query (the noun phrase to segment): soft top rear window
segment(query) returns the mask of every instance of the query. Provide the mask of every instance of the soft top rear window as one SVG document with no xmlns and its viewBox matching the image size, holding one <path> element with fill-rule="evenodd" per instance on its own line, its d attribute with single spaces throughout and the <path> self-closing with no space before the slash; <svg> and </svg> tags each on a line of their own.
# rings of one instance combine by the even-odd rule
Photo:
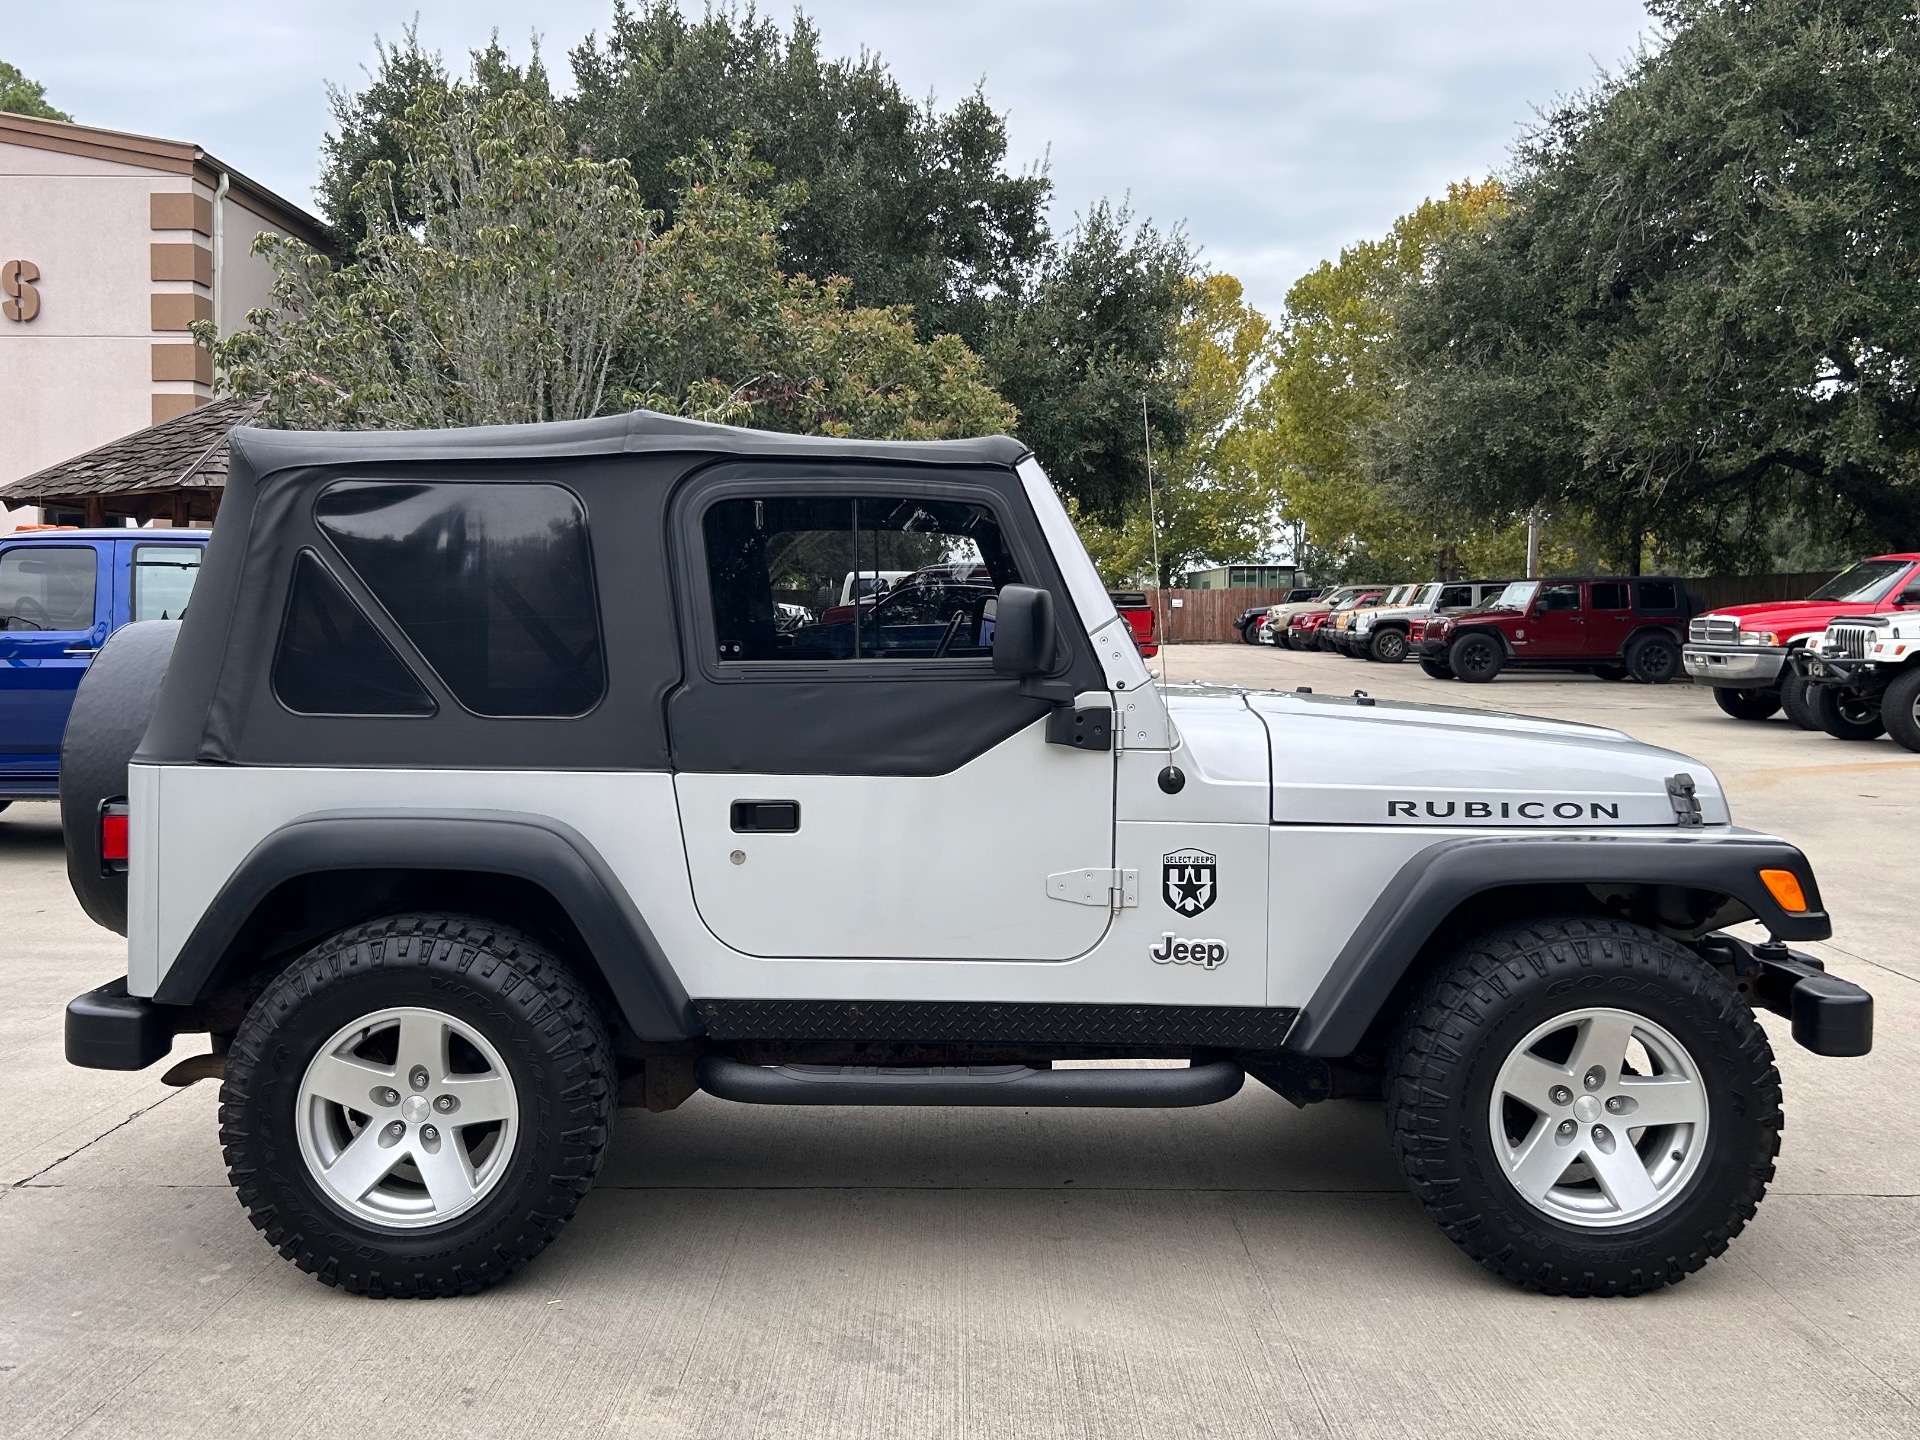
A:
<svg viewBox="0 0 1920 1440">
<path fill-rule="evenodd" d="M 477 714 L 494 717 L 573 717 L 591 710 L 604 695 L 606 680 L 584 508 L 571 490 L 550 483 L 355 481 L 331 484 L 315 502 L 316 523 L 462 705 Z"/>
</svg>

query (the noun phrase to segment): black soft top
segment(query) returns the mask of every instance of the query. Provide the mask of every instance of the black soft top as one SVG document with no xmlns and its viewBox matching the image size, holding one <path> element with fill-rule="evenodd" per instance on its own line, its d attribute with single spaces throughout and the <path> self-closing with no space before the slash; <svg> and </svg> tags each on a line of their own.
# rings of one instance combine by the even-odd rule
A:
<svg viewBox="0 0 1920 1440">
<path fill-rule="evenodd" d="M 825 458 L 1011 467 L 1027 456 L 1029 448 L 1007 436 L 935 441 L 885 441 L 797 435 L 720 425 L 641 410 L 625 414 L 575 421 L 418 431 L 292 431 L 239 427 L 231 432 L 232 451 L 252 479 L 263 479 L 275 471 L 298 467 L 396 461 L 505 460 L 668 452 L 817 459 Z"/>
</svg>

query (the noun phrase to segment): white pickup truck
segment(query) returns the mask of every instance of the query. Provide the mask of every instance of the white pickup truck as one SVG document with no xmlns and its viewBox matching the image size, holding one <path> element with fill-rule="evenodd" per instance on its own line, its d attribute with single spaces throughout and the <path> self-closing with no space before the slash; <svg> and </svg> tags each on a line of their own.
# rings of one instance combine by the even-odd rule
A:
<svg viewBox="0 0 1920 1440">
<path fill-rule="evenodd" d="M 1390 1142 L 1420 1203 L 1480 1264 L 1518 1284 L 1558 1294 L 1632 1294 L 1677 1280 L 1718 1254 L 1751 1216 L 1774 1170 L 1782 1092 L 1756 1006 L 1790 1016 L 1796 1041 L 1827 1056 L 1867 1053 L 1872 999 L 1786 944 L 1830 934 L 1810 865 L 1790 842 L 1737 828 L 1710 770 L 1608 730 L 1441 706 L 1155 683 L 1040 466 L 1015 440 L 873 443 L 765 434 L 642 414 L 556 425 L 410 434 L 235 431 L 227 494 L 189 616 L 123 629 L 87 676 L 66 738 L 64 806 L 72 884 L 93 917 L 127 935 L 127 972 L 69 1005 L 66 1053 L 73 1064 L 138 1070 L 194 1031 L 212 1038 L 168 1077 L 220 1079 L 222 1145 L 241 1204 L 279 1252 L 326 1283 L 373 1295 L 434 1295 L 482 1289 L 528 1261 L 560 1231 L 603 1163 L 616 1104 L 669 1109 L 699 1090 L 736 1102 L 794 1105 L 1196 1106 L 1228 1099 L 1249 1075 L 1300 1105 L 1349 1097 L 1385 1102 Z M 862 568 L 960 567 L 967 579 L 794 624 L 774 596 L 832 588 Z M 1752 919 L 1773 937 L 1758 946 L 1721 932 Z M 1056 1069 L 1060 1060 L 1183 1061 Z"/>
</svg>

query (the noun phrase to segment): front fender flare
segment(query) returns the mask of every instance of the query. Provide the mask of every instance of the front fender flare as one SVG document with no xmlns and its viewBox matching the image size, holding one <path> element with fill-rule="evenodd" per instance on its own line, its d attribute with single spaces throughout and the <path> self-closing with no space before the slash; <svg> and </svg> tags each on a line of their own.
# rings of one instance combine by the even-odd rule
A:
<svg viewBox="0 0 1920 1440">
<path fill-rule="evenodd" d="M 547 817 L 496 811 L 394 812 L 353 810 L 315 813 L 295 819 L 263 838 L 229 877 L 162 978 L 153 998 L 158 1003 L 188 1006 L 199 1001 L 248 919 L 278 886 L 302 876 L 331 871 L 391 869 L 461 871 L 512 876 L 543 887 L 572 919 L 629 1026 L 642 1041 L 674 1041 L 699 1032 L 686 992 L 631 897 L 592 845 L 572 827 Z"/>
<path fill-rule="evenodd" d="M 1455 907 L 1477 894 L 1521 884 L 1643 884 L 1697 888 L 1732 895 L 1781 940 L 1821 940 L 1832 934 L 1808 861 L 1796 846 L 1752 831 L 1662 838 L 1621 835 L 1501 836 L 1460 837 L 1433 845 L 1406 861 L 1362 920 L 1287 1033 L 1287 1050 L 1332 1059 L 1352 1054 L 1424 946 Z M 1783 910 L 1758 876 L 1761 868 L 1787 869 L 1798 877 L 1811 909 L 1794 915 Z"/>
</svg>

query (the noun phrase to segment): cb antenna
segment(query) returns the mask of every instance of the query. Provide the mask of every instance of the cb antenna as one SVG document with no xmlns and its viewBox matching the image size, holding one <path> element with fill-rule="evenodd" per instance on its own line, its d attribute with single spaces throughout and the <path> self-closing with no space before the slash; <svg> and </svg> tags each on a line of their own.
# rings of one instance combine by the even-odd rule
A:
<svg viewBox="0 0 1920 1440">
<path fill-rule="evenodd" d="M 1155 586 L 1159 596 L 1159 619 L 1161 679 L 1165 684 L 1168 674 L 1167 648 L 1170 642 L 1170 624 L 1164 576 L 1161 569 L 1158 541 L 1157 502 L 1154 481 L 1147 391 L 1141 391 L 1143 433 L 1145 444 L 1146 477 L 1149 495 L 1151 547 Z"/>
</svg>

